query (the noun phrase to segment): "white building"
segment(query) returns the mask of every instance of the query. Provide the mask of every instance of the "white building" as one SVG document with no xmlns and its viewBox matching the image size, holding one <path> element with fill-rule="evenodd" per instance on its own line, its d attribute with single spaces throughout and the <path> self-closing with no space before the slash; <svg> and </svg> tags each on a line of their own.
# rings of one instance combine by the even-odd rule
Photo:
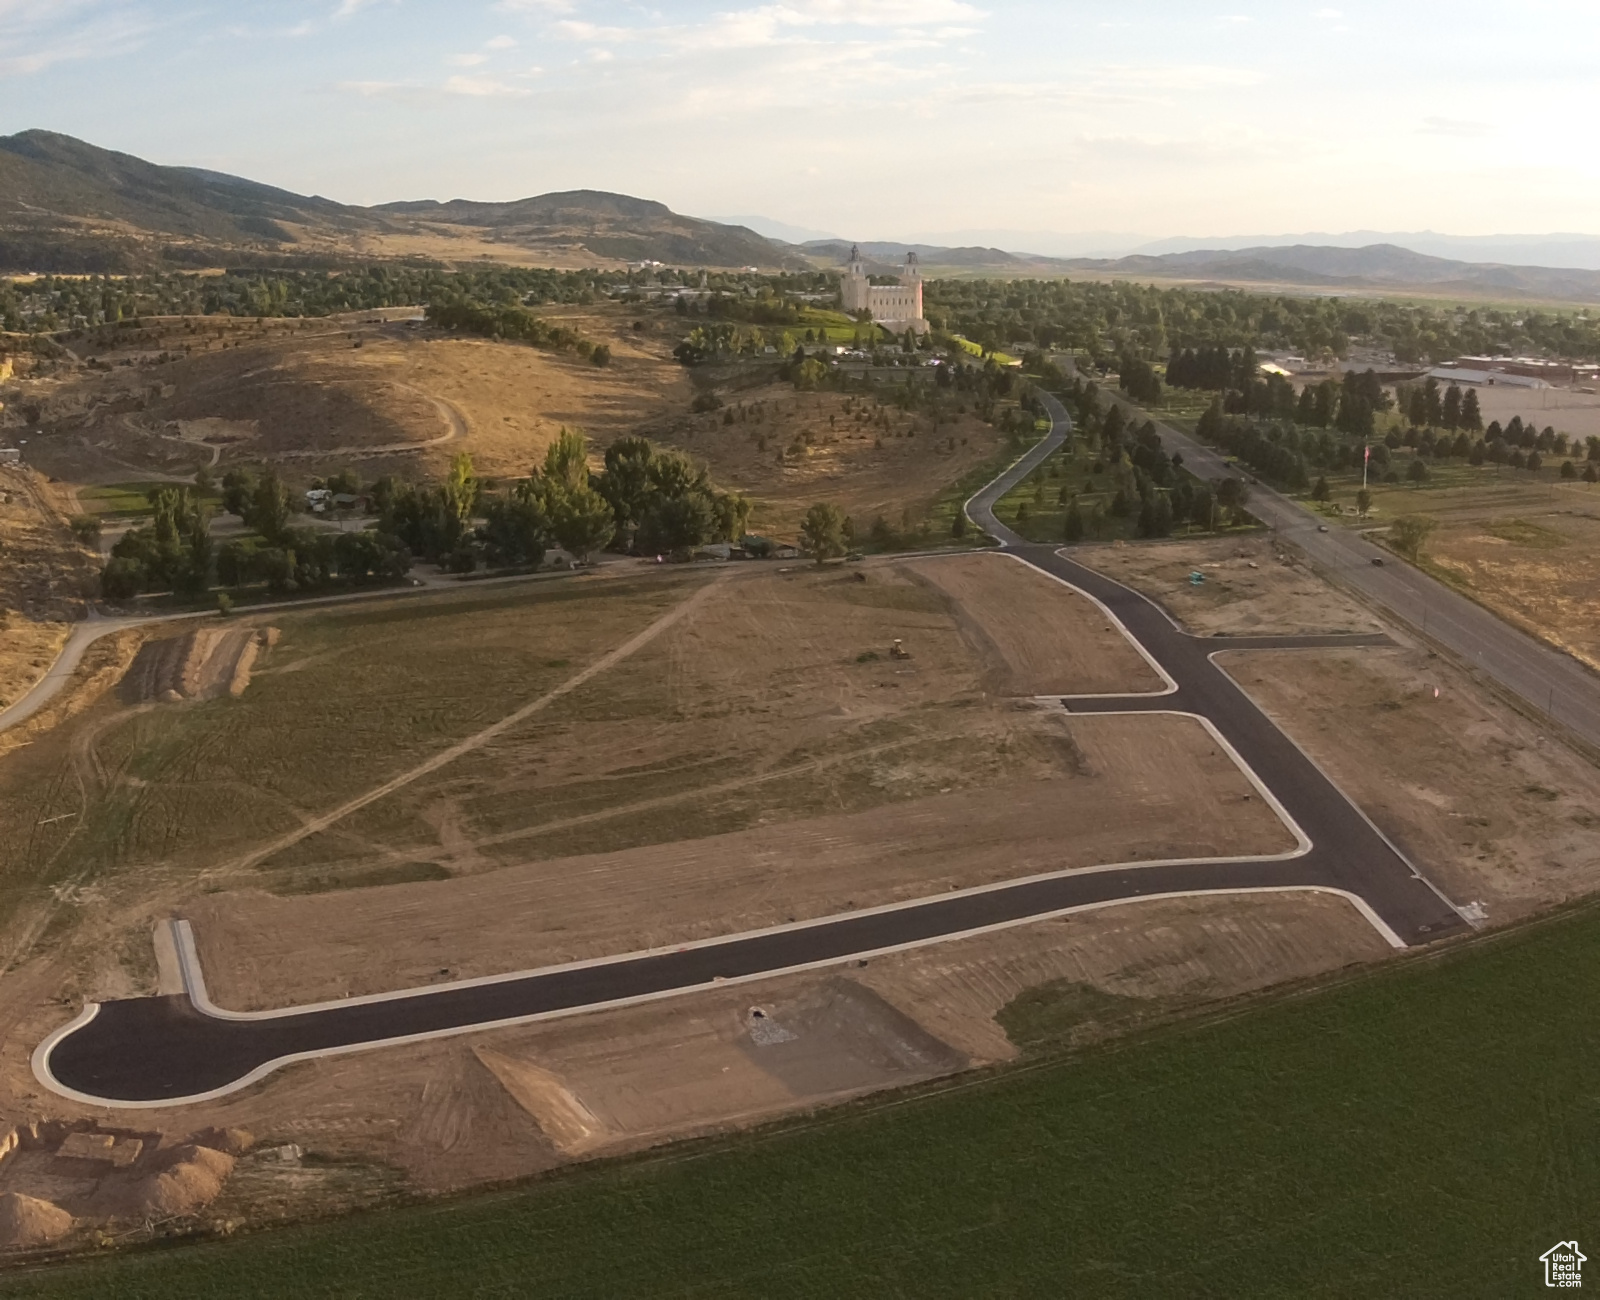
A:
<svg viewBox="0 0 1600 1300">
<path fill-rule="evenodd" d="M 908 252 L 898 285 L 872 285 L 867 277 L 858 247 L 853 246 L 848 266 L 841 282 L 841 306 L 846 313 L 868 312 L 874 322 L 895 333 L 901 334 L 910 330 L 920 335 L 930 329 L 923 315 L 923 284 L 915 253 Z"/>
</svg>

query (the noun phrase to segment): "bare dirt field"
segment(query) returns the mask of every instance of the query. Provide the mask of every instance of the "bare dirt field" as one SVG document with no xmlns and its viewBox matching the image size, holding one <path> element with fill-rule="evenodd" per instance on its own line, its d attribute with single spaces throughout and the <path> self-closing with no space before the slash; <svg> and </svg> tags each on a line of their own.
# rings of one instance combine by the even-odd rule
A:
<svg viewBox="0 0 1600 1300">
<path fill-rule="evenodd" d="M 1539 429 L 1554 427 L 1557 432 L 1581 438 L 1600 434 L 1600 394 L 1581 392 L 1574 388 L 1556 388 L 1541 390 L 1494 385 L 1476 387 L 1484 422 L 1498 421 L 1503 427 L 1516 415 Z"/>
<path fill-rule="evenodd" d="M 252 893 L 206 895 L 186 905 L 216 1001 L 233 1009 L 260 1009 L 423 985 L 444 978 L 468 978 L 710 937 L 1048 871 L 1118 861 L 1286 852 L 1295 842 L 1201 727 L 1181 718 L 1076 718 L 1050 713 L 1039 730 L 1068 736 L 1082 755 L 1081 772 L 958 794 L 935 795 L 869 811 L 610 853 L 548 860 L 450 880 L 289 898 Z"/>
<path fill-rule="evenodd" d="M 145 641 L 119 685 L 120 698 L 127 704 L 217 699 L 227 694 L 237 698 L 248 687 L 255 662 L 263 649 L 277 642 L 278 628 L 222 627 L 212 625 L 164 639 Z"/>
<path fill-rule="evenodd" d="M 0 709 L 21 696 L 44 674 L 65 642 L 72 622 L 84 617 L 85 596 L 93 590 L 94 571 L 91 557 L 76 541 L 66 523 L 74 505 L 64 491 L 27 469 L 0 465 Z"/>
<path fill-rule="evenodd" d="M 1311 634 L 1378 631 L 1382 627 L 1373 614 L 1332 587 L 1275 546 L 1269 537 L 1259 535 L 1240 538 L 1187 539 L 1152 543 L 1074 548 L 1072 558 L 1156 599 L 1182 627 L 1199 635 Z M 1203 585 L 1192 586 L 1188 576 L 1197 570 L 1206 576 Z"/>
<path fill-rule="evenodd" d="M 995 694 L 1013 696 L 1080 695 L 1157 692 L 1165 682 L 1097 605 L 1031 566 L 1010 557 L 994 554 L 973 554 L 939 558 L 912 566 L 912 570 L 948 596 L 957 612 L 963 632 L 977 644 L 987 660 L 997 665 L 991 687 Z"/>
<path fill-rule="evenodd" d="M 1490 923 L 1504 923 L 1600 887 L 1600 771 L 1520 715 L 1492 700 L 1443 659 L 1416 648 L 1394 650 L 1259 652 L 1226 655 L 1220 662 L 1455 902 L 1482 902 Z"/>
</svg>

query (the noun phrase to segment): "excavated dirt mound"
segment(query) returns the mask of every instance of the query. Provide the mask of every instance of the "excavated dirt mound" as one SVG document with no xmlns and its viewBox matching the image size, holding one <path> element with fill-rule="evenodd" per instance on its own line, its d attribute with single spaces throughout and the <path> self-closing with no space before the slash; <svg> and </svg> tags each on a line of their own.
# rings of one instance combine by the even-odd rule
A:
<svg viewBox="0 0 1600 1300">
<path fill-rule="evenodd" d="M 174 1162 L 161 1172 L 130 1189 L 136 1202 L 135 1213 L 155 1216 L 173 1216 L 193 1213 L 215 1199 L 235 1164 L 234 1157 L 208 1147 L 187 1144 L 174 1150 Z"/>
<path fill-rule="evenodd" d="M 170 703 L 241 695 L 248 685 L 255 660 L 262 649 L 276 643 L 278 629 L 227 628 L 207 627 L 165 640 L 147 642 L 142 647 L 118 688 L 124 703 L 135 704 L 156 701 Z"/>
<path fill-rule="evenodd" d="M 0 1249 L 28 1249 L 49 1245 L 66 1235 L 73 1227 L 75 1220 L 71 1214 L 51 1202 L 15 1192 L 0 1194 Z"/>
</svg>

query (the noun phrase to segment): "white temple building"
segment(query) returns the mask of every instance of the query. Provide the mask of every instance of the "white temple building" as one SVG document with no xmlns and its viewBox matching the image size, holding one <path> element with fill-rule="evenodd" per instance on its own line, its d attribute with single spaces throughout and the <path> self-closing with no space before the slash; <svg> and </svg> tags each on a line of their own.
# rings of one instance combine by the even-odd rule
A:
<svg viewBox="0 0 1600 1300">
<path fill-rule="evenodd" d="M 921 335 L 930 328 L 923 314 L 923 283 L 915 252 L 908 252 L 897 285 L 872 285 L 866 274 L 858 246 L 853 246 L 846 271 L 841 281 L 841 306 L 846 313 L 853 314 L 866 310 L 874 322 L 895 333 L 902 334 L 909 330 Z"/>
</svg>

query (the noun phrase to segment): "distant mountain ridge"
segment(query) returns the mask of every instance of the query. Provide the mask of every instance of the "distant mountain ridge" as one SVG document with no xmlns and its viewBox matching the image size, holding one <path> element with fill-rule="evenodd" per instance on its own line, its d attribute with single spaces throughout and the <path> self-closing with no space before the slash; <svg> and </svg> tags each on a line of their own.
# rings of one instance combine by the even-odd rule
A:
<svg viewBox="0 0 1600 1300">
<path fill-rule="evenodd" d="M 52 132 L 33 130 L 0 138 L 0 272 L 123 273 L 150 269 L 252 264 L 332 266 L 389 255 L 429 240 L 448 251 L 451 241 L 508 245 L 531 254 L 591 255 L 597 262 L 647 260 L 717 267 L 799 268 L 809 263 L 748 229 L 683 216 L 654 201 L 596 191 L 569 191 L 502 203 L 414 201 L 366 208 L 294 193 L 232 175 L 196 168 L 162 166 Z"/>
<path fill-rule="evenodd" d="M 1135 255 L 1114 259 L 1073 259 L 1062 262 L 1063 269 L 1155 278 L 1279 284 L 1390 292 L 1413 289 L 1481 296 L 1600 303 L 1600 271 L 1465 262 L 1422 254 L 1389 243 L 1357 248 L 1305 245 L 1234 250 L 1198 250 L 1158 255 Z"/>
</svg>

